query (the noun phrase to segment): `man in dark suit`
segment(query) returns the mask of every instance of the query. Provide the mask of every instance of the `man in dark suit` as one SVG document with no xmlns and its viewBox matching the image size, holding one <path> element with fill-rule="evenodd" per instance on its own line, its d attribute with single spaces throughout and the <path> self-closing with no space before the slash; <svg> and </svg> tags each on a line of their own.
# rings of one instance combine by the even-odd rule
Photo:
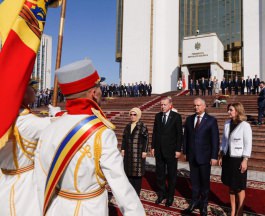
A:
<svg viewBox="0 0 265 216">
<path fill-rule="evenodd" d="M 232 81 L 230 77 L 227 83 L 228 91 L 229 95 L 232 95 L 233 82 Z"/>
<path fill-rule="evenodd" d="M 221 84 L 222 94 L 224 95 L 227 93 L 225 92 L 227 87 L 227 83 L 225 79 L 225 78 L 224 76 L 222 82 L 221 80 Z"/>
<path fill-rule="evenodd" d="M 256 74 L 255 77 L 253 79 L 253 94 L 257 94 L 255 93 L 259 94 L 259 90 L 260 80 L 257 76 Z"/>
<path fill-rule="evenodd" d="M 235 93 L 235 95 L 239 95 L 238 94 L 240 83 L 237 76 L 236 76 L 233 82 L 234 89 Z"/>
<path fill-rule="evenodd" d="M 182 120 L 181 115 L 171 110 L 172 104 L 171 98 L 167 97 L 161 100 L 161 112 L 156 114 L 154 123 L 151 150 L 152 155 L 155 156 L 156 164 L 156 177 L 158 192 L 157 190 L 158 199 L 156 200 L 156 204 L 161 203 L 167 197 L 166 206 L 168 207 L 172 205 L 174 199 L 174 195 L 177 175 L 177 165 L 178 159 L 181 155 L 182 137 L 183 136 L 182 129 Z M 168 184 L 166 187 L 166 170 L 168 175 Z"/>
<path fill-rule="evenodd" d="M 260 83 L 260 87 L 261 91 L 259 92 L 258 101 L 257 100 L 258 104 L 258 120 L 257 125 L 261 125 L 262 123 L 262 119 L 264 114 L 265 108 L 265 85 L 264 81 L 261 81 Z"/>
<path fill-rule="evenodd" d="M 208 95 L 212 95 L 212 92 L 214 83 L 212 79 L 209 79 L 207 89 L 208 87 Z"/>
<path fill-rule="evenodd" d="M 200 211 L 201 215 L 205 216 L 207 215 L 208 195 L 210 188 L 210 177 L 211 165 L 215 165 L 217 164 L 219 145 L 219 132 L 218 128 L 217 121 L 214 117 L 209 115 L 205 112 L 206 106 L 205 101 L 200 98 L 196 98 L 194 101 L 195 114 L 187 117 L 185 125 L 184 135 L 184 139 L 183 154 L 186 155 L 186 159 L 189 161 L 190 171 L 190 176 L 192 187 L 192 200 L 189 206 L 185 211 L 186 213 L 190 214 L 195 208 L 200 207 Z"/>
<path fill-rule="evenodd" d="M 202 91 L 202 96 L 205 96 L 205 92 L 208 84 L 204 77 L 202 77 L 200 85 L 201 93 Z"/>
<path fill-rule="evenodd" d="M 241 77 L 240 86 L 241 95 L 245 95 L 244 94 L 246 83 L 244 77 Z"/>
<path fill-rule="evenodd" d="M 149 82 L 148 88 L 147 92 L 148 90 L 148 96 L 151 96 L 152 90 L 152 86 Z"/>
<path fill-rule="evenodd" d="M 247 94 L 251 94 L 252 83 L 252 79 L 248 76 L 247 80 L 246 80 Z"/>
<path fill-rule="evenodd" d="M 193 95 L 194 87 L 194 83 L 193 79 L 190 79 L 189 86 L 190 95 Z"/>
</svg>

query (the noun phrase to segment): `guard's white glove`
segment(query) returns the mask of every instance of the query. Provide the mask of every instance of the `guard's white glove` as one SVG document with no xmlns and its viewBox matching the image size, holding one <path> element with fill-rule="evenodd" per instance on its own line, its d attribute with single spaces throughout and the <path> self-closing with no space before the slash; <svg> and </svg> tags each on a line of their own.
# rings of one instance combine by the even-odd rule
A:
<svg viewBox="0 0 265 216">
<path fill-rule="evenodd" d="M 49 110 L 49 115 L 50 117 L 54 117 L 58 112 L 61 112 L 61 108 L 59 107 L 55 107 L 49 104 L 48 106 Z"/>
</svg>

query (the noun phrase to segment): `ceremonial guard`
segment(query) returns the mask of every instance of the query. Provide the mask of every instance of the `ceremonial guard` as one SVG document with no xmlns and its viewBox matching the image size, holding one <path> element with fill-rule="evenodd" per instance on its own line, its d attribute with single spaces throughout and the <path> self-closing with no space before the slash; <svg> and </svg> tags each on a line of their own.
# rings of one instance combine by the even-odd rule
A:
<svg viewBox="0 0 265 216">
<path fill-rule="evenodd" d="M 91 60 L 85 59 L 71 64 L 61 68 L 55 72 L 58 78 L 59 85 L 66 98 L 66 113 L 44 130 L 40 137 L 39 144 L 35 159 L 36 167 L 36 175 L 40 200 L 40 204 L 43 209 L 43 215 L 49 216 L 68 215 L 70 216 L 77 215 L 101 216 L 108 215 L 108 192 L 104 186 L 108 183 L 111 189 L 118 205 L 123 215 L 131 216 L 134 215 L 140 216 L 145 215 L 143 207 L 135 191 L 129 182 L 125 174 L 123 166 L 123 159 L 117 147 L 117 139 L 113 130 L 114 126 L 106 119 L 99 106 L 102 92 L 99 87 L 101 79 L 92 64 Z"/>
<path fill-rule="evenodd" d="M 29 106 L 31 104 L 35 101 L 36 90 L 32 86 L 38 82 L 34 81 L 30 81 L 27 87 L 18 116 L 9 136 L 9 138 L 6 144 L 0 148 L 0 166 L 2 173 L 2 177 L 0 174 L 0 215 L 3 216 L 13 215 L 30 216 L 32 215 L 37 216 L 41 215 L 39 208 L 37 194 L 37 187 L 34 180 L 33 170 L 34 168 L 34 154 L 41 131 L 50 124 L 50 118 L 41 118 L 31 113 Z"/>
</svg>

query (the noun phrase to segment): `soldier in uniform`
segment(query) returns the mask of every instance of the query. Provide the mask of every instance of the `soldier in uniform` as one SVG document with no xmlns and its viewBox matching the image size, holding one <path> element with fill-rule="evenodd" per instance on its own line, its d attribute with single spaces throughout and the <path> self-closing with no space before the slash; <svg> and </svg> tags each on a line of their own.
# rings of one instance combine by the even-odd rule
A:
<svg viewBox="0 0 265 216">
<path fill-rule="evenodd" d="M 105 117 L 99 106 L 102 92 L 99 87 L 101 79 L 92 64 L 91 60 L 85 59 L 63 67 L 56 71 L 58 79 L 59 85 L 66 98 L 66 107 L 67 113 L 64 114 L 43 131 L 40 138 L 39 143 L 40 144 L 35 157 L 36 169 L 36 176 L 40 201 L 40 205 L 43 210 L 43 215 L 49 216 L 68 215 L 86 215 L 93 216 L 97 215 L 104 216 L 108 215 L 108 192 L 104 186 L 108 183 L 111 189 L 122 214 L 130 216 L 135 215 L 145 215 L 144 209 L 134 189 L 129 182 L 124 171 L 123 164 L 123 159 L 117 147 L 117 139 L 113 130 L 114 126 Z"/>
<path fill-rule="evenodd" d="M 0 178 L 0 201 L 1 205 L 0 210 L 0 215 L 7 215 L 40 216 L 37 194 L 37 187 L 34 181 L 33 168 L 34 170 L 34 154 L 41 131 L 50 124 L 50 118 L 41 118 L 31 113 L 29 106 L 31 104 L 35 101 L 36 91 L 32 86 L 38 82 L 35 81 L 30 81 L 27 87 L 19 112 L 19 114 L 9 136 L 9 138 L 5 145 L 0 147 L 0 167 L 3 175 Z"/>
</svg>

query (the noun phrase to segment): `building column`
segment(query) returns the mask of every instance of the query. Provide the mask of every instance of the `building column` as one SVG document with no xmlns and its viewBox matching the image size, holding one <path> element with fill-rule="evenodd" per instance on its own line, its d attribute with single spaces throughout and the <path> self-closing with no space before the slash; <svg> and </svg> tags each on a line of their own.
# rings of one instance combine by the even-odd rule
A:
<svg viewBox="0 0 265 216">
<path fill-rule="evenodd" d="M 221 79 L 222 81 L 224 75 L 224 71 L 223 68 L 220 67 L 219 64 L 213 63 L 211 63 L 210 68 L 211 74 L 211 78 L 214 79 L 214 78 L 218 79 L 219 82 L 221 82 Z"/>
</svg>

